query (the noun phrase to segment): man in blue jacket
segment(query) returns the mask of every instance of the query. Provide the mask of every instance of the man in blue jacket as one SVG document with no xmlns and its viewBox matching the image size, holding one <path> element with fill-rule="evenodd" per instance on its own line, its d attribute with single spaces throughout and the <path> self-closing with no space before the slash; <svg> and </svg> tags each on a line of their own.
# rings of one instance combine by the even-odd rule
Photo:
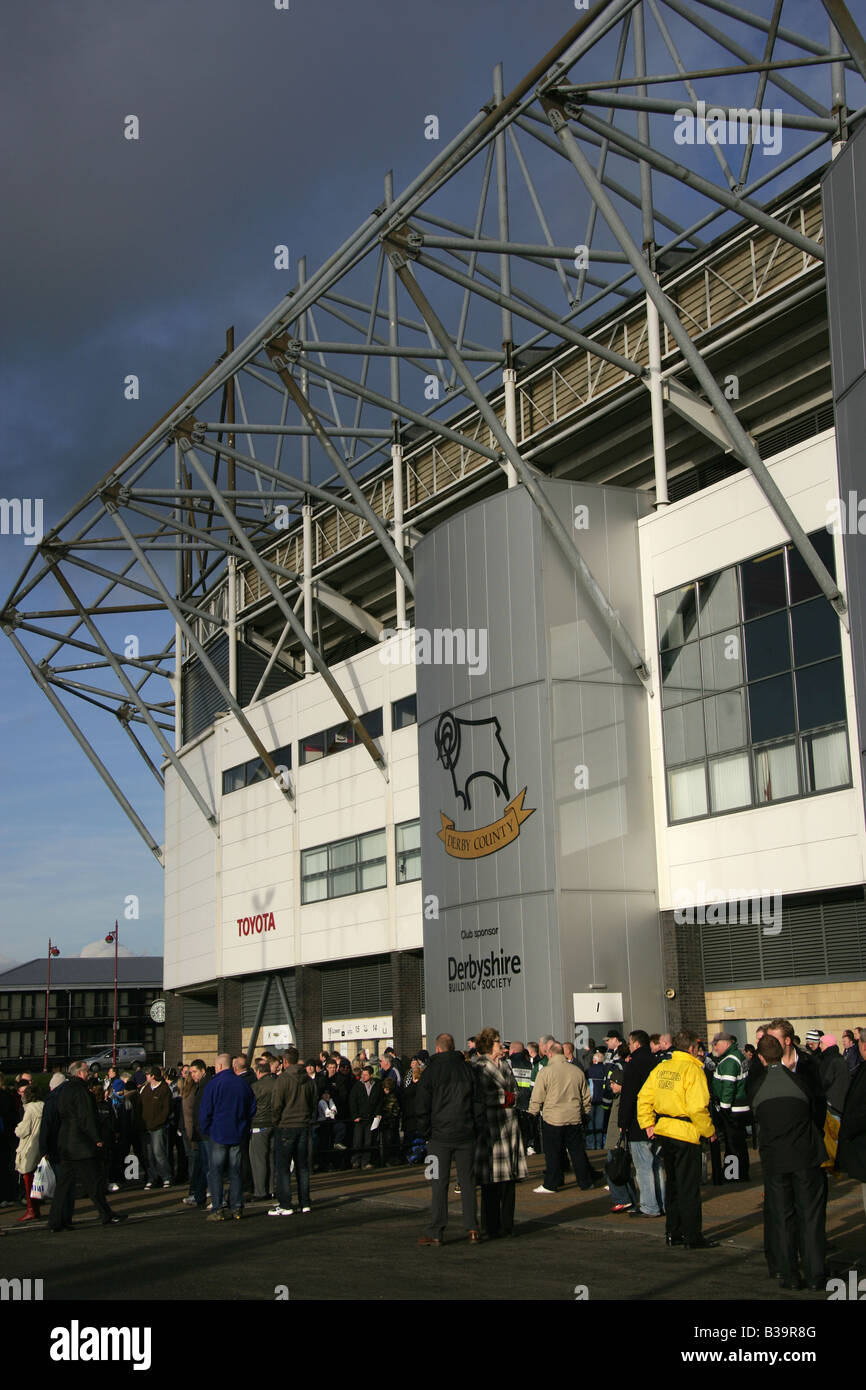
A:
<svg viewBox="0 0 866 1390">
<path fill-rule="evenodd" d="M 249 1136 L 252 1118 L 256 1109 L 256 1099 L 249 1084 L 232 1070 L 232 1057 L 228 1054 L 220 1054 L 216 1060 L 214 1077 L 205 1086 L 199 1112 L 199 1129 L 210 1145 L 209 1188 L 213 1210 L 207 1219 L 211 1221 L 226 1220 L 226 1212 L 223 1206 L 223 1181 L 227 1162 L 229 1175 L 229 1204 L 233 1219 L 238 1220 L 242 1217 L 243 1196 L 242 1177 L 242 1145 Z"/>
</svg>

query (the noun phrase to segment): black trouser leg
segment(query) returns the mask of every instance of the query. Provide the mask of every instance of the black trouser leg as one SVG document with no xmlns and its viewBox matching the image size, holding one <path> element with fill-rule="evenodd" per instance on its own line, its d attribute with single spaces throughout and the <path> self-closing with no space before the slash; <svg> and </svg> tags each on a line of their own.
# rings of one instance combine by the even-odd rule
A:
<svg viewBox="0 0 866 1390">
<path fill-rule="evenodd" d="M 769 1272 L 791 1282 L 797 1277 L 797 1232 L 793 1188 L 790 1174 L 764 1174 L 764 1246 Z"/>
<path fill-rule="evenodd" d="M 804 1278 L 810 1283 L 821 1281 L 825 1278 L 827 1175 L 823 1168 L 817 1167 L 790 1174 L 794 1207 L 796 1214 L 796 1228 Z"/>
<path fill-rule="evenodd" d="M 593 1186 L 593 1173 L 586 1154 L 582 1125 L 576 1124 L 571 1124 L 563 1127 L 564 1146 L 566 1150 L 579 1186 L 583 1190 L 587 1190 Z"/>
<path fill-rule="evenodd" d="M 56 1184 L 47 1223 L 51 1229 L 59 1229 L 71 1223 L 74 1207 L 76 1173 L 71 1162 L 64 1160 L 55 1165 Z"/>
<path fill-rule="evenodd" d="M 725 1180 L 747 1180 L 749 1176 L 750 1164 L 747 1141 L 746 1128 L 747 1115 L 722 1109 L 720 1113 L 721 1124 L 724 1140 Z M 730 1159 L 735 1160 L 735 1166 L 732 1172 Z"/>
<path fill-rule="evenodd" d="M 476 1202 L 475 1153 L 474 1143 L 454 1148 L 458 1184 L 461 1188 L 463 1224 L 466 1231 L 477 1229 L 478 1224 Z"/>
<path fill-rule="evenodd" d="M 503 1234 L 510 1235 L 514 1228 L 516 1193 L 516 1182 L 512 1180 L 500 1184 L 502 1194 L 501 1203 L 501 1217 Z"/>
<path fill-rule="evenodd" d="M 666 1210 L 666 1233 L 676 1239 L 680 1237 L 688 1244 L 697 1243 L 701 1238 L 701 1212 L 700 1193 L 701 1153 L 699 1145 L 662 1136 L 661 1141 L 667 1187 Z"/>
<path fill-rule="evenodd" d="M 556 1191 L 562 1184 L 563 1179 L 562 1162 L 564 1127 L 549 1124 L 542 1119 L 543 1150 L 545 1158 L 545 1171 L 542 1185 L 550 1191 Z"/>
<path fill-rule="evenodd" d="M 452 1150 L 449 1146 L 442 1145 L 429 1141 L 428 1146 L 428 1165 L 430 1159 L 434 1160 L 431 1181 L 431 1219 L 428 1234 L 432 1238 L 441 1240 L 447 1223 L 448 1190 L 450 1178 Z"/>
<path fill-rule="evenodd" d="M 496 1183 L 486 1183 L 481 1185 L 481 1199 L 482 1229 L 490 1239 L 500 1236 L 502 1230 L 500 1184 Z"/>
</svg>

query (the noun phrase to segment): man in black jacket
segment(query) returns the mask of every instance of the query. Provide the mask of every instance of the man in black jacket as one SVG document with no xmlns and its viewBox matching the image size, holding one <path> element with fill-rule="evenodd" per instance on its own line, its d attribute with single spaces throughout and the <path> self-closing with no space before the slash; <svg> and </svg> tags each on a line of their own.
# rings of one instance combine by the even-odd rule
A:
<svg viewBox="0 0 866 1390">
<path fill-rule="evenodd" d="M 847 1092 L 850 1084 L 851 1074 L 847 1061 L 843 1058 L 833 1034 L 824 1034 L 821 1039 L 816 1060 L 828 1107 L 833 1117 L 838 1121 L 842 1113 Z"/>
<path fill-rule="evenodd" d="M 788 1070 L 797 1075 L 817 1107 L 821 1106 L 821 1124 L 823 1129 L 823 1117 L 827 1108 L 817 1063 L 811 1054 L 794 1045 L 794 1028 L 788 1019 L 778 1018 L 769 1023 L 763 1036 L 769 1035 L 775 1037 L 782 1047 L 781 1064 Z M 763 1068 L 752 1066 L 746 1080 L 746 1100 L 751 1110 L 753 1093 L 763 1077 Z"/>
<path fill-rule="evenodd" d="M 419 1246 L 441 1246 L 444 1239 L 452 1157 L 456 1160 L 457 1180 L 461 1190 L 463 1221 L 470 1242 L 477 1243 L 480 1238 L 477 1226 L 475 1183 L 475 1150 L 476 1136 L 486 1124 L 486 1116 L 472 1069 L 461 1053 L 455 1052 L 453 1036 L 443 1033 L 436 1038 L 436 1052 L 422 1073 L 417 1089 L 416 1116 L 419 1132 L 428 1139 L 425 1172 L 432 1180 L 432 1203 L 431 1220 L 428 1234 L 419 1238 Z"/>
<path fill-rule="evenodd" d="M 251 1087 L 256 1099 L 256 1109 L 249 1147 L 249 1157 L 253 1182 L 253 1201 L 266 1201 L 274 1187 L 274 1119 L 270 1096 L 277 1083 L 277 1077 L 271 1074 L 269 1064 L 263 1057 L 255 1062 L 255 1081 Z"/>
<path fill-rule="evenodd" d="M 649 1035 L 641 1029 L 630 1032 L 628 1042 L 630 1055 L 624 1066 L 618 1118 L 619 1129 L 627 1135 L 635 1166 L 640 1194 L 640 1206 L 633 1206 L 629 1214 L 638 1217 L 659 1217 L 664 1214 L 665 1184 L 661 1147 L 657 1141 L 648 1139 L 646 1133 L 637 1123 L 637 1097 L 645 1081 L 657 1063 L 658 1058 L 651 1052 Z"/>
<path fill-rule="evenodd" d="M 190 1065 L 190 1075 L 194 1083 L 194 1090 L 191 1098 L 190 1121 L 188 1131 L 193 1153 L 193 1159 L 190 1180 L 190 1195 L 183 1199 L 185 1205 L 195 1205 L 201 1209 L 206 1209 L 208 1205 L 208 1174 L 210 1163 L 209 1141 L 201 1130 L 199 1122 L 201 1105 L 204 1091 L 209 1079 L 204 1061 L 196 1058 Z"/>
<path fill-rule="evenodd" d="M 68 1081 L 56 1090 L 56 1099 L 46 1124 L 44 1111 L 40 1133 L 40 1145 L 44 1152 L 55 1155 L 59 1162 L 55 1191 L 48 1219 L 49 1230 L 53 1233 L 69 1228 L 69 1197 L 78 1182 L 99 1211 L 101 1225 L 119 1224 L 126 1220 L 126 1216 L 115 1215 L 107 1203 L 105 1192 L 106 1183 L 104 1166 L 101 1160 L 102 1143 L 96 1102 L 87 1085 L 88 1069 L 84 1063 L 77 1062 L 70 1065 Z"/>
<path fill-rule="evenodd" d="M 373 1121 L 381 1115 L 384 1097 L 382 1083 L 374 1077 L 372 1065 L 367 1064 L 362 1069 L 360 1079 L 355 1083 L 349 1095 L 349 1115 L 353 1133 L 353 1150 L 352 1167 L 373 1167 Z"/>
<path fill-rule="evenodd" d="M 798 1245 L 808 1288 L 818 1290 L 825 1287 L 826 1210 L 827 1180 L 821 1166 L 826 1158 L 823 1134 L 825 1108 L 823 1097 L 818 1097 L 803 1079 L 804 1068 L 794 1072 L 783 1064 L 783 1047 L 772 1030 L 759 1041 L 757 1052 L 761 1064 L 753 1090 L 752 1109 L 757 1121 L 764 1182 L 764 1241 L 770 1276 L 777 1276 L 783 1288 L 800 1288 L 797 1254 Z"/>
</svg>

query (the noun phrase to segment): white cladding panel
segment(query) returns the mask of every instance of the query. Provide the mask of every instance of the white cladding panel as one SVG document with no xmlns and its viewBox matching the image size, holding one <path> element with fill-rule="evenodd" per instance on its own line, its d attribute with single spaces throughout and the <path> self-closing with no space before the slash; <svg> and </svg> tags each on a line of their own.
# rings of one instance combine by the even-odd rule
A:
<svg viewBox="0 0 866 1390">
<path fill-rule="evenodd" d="M 170 988 L 215 978 L 422 947 L 421 881 L 396 885 L 394 825 L 418 818 L 417 727 L 390 732 L 391 703 L 415 691 L 415 666 L 388 664 L 375 648 L 332 668 L 335 678 L 360 713 L 382 707 L 387 779 L 360 746 L 299 767 L 298 739 L 343 721 L 345 716 L 318 674 L 245 711 L 253 727 L 270 750 L 292 744 L 292 803 L 269 780 L 222 796 L 222 771 L 254 758 L 256 752 L 232 718 L 218 718 L 213 731 L 181 753 L 185 767 L 220 815 L 220 838 L 215 836 L 170 765 L 166 767 L 165 987 Z M 306 906 L 301 906 L 301 851 L 368 831 L 386 829 L 388 887 Z"/>
<path fill-rule="evenodd" d="M 650 726 L 660 910 L 673 908 L 677 893 L 702 903 L 711 893 L 733 897 L 748 891 L 800 893 L 866 881 L 866 837 L 862 807 L 850 641 L 841 631 L 853 788 L 806 799 L 669 826 L 667 820 L 655 599 L 656 595 L 782 544 L 789 539 L 750 473 L 735 476 L 639 521 L 644 614 L 645 651 L 652 668 L 655 698 L 647 702 Z M 839 495 L 833 431 L 782 453 L 768 467 L 805 531 L 812 532 L 826 526 L 831 501 Z M 836 568 L 843 594 L 845 587 L 841 546 L 836 538 Z"/>
</svg>

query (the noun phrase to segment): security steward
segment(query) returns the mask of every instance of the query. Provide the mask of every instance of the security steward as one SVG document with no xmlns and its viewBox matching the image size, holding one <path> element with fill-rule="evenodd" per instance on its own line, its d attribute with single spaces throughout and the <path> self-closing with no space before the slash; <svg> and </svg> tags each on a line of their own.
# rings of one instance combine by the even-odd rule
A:
<svg viewBox="0 0 866 1390">
<path fill-rule="evenodd" d="M 655 1135 L 661 1142 L 666 1181 L 666 1243 L 668 1247 L 683 1246 L 688 1249 L 717 1248 L 720 1242 L 704 1239 L 701 1228 L 701 1137 L 715 1142 L 716 1136 L 709 1110 L 709 1091 L 703 1066 L 698 1056 L 698 1040 L 695 1034 L 683 1029 L 674 1037 L 672 1056 L 655 1067 L 639 1093 L 637 1103 L 637 1122 L 651 1140 Z"/>
</svg>

